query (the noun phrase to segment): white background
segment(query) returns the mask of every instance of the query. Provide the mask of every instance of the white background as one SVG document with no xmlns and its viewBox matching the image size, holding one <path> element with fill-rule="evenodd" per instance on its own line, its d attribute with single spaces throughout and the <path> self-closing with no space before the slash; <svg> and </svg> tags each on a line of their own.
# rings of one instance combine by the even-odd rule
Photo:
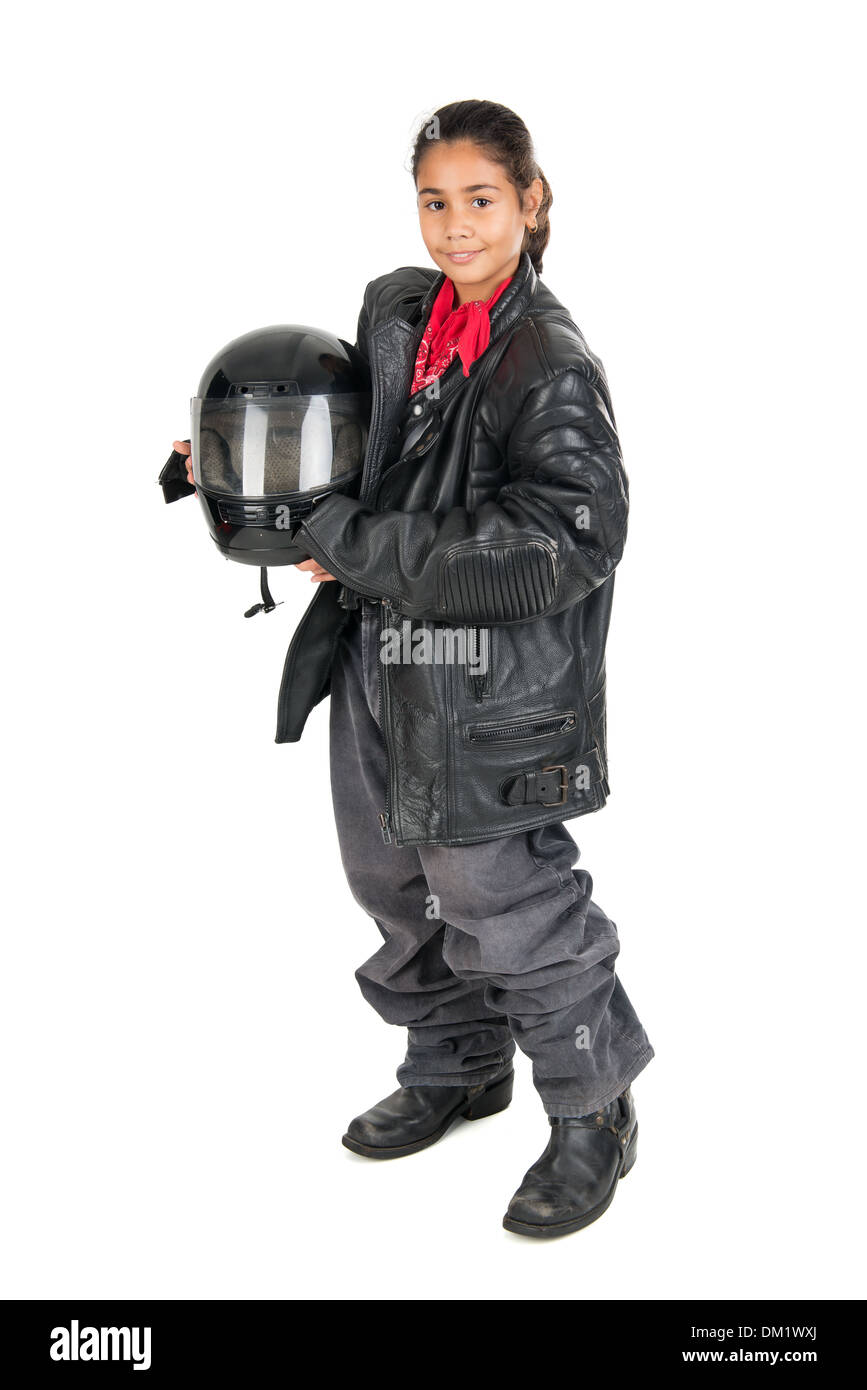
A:
<svg viewBox="0 0 867 1390">
<path fill-rule="evenodd" d="M 126 9 L 106 4 L 18 6 L 6 20 L 4 69 L 5 777 L 2 1009 L 2 1295 L 8 1298 L 570 1299 L 859 1297 L 864 1035 L 862 700 L 864 554 L 863 54 L 853 5 L 737 4 L 243 7 L 212 0 Z M 312 322 L 352 340 L 366 282 L 402 264 L 430 265 L 418 228 L 408 151 L 418 126 L 440 103 L 481 96 L 513 106 L 527 122 L 555 196 L 542 278 L 573 314 L 608 371 L 633 504 L 609 644 L 610 805 L 568 825 L 621 940 L 619 972 L 658 1053 L 634 1085 L 641 1135 L 638 1163 L 602 1220 L 561 1242 L 531 1242 L 502 1231 L 501 1214 L 549 1131 L 522 1055 L 513 1107 L 401 1162 L 368 1163 L 339 1144 L 348 1120 L 393 1089 L 405 1039 L 362 1000 L 352 972 L 381 942 L 343 880 L 327 785 L 327 700 L 312 713 L 300 744 L 272 742 L 283 653 L 314 588 L 299 571 L 271 572 L 281 609 L 245 622 L 257 574 L 217 557 L 195 501 L 166 508 L 156 482 L 205 364 L 224 341 L 267 322 Z"/>
</svg>

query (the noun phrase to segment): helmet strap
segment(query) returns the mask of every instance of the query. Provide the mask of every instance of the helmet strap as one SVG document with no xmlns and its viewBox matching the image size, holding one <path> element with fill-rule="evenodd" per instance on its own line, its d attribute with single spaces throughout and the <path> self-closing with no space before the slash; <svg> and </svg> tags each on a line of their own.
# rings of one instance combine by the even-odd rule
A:
<svg viewBox="0 0 867 1390">
<path fill-rule="evenodd" d="M 269 588 L 266 567 L 261 567 L 260 572 L 260 585 L 261 601 L 245 611 L 244 616 L 249 618 L 261 611 L 269 613 L 282 604 L 283 601 L 275 602 Z"/>
</svg>

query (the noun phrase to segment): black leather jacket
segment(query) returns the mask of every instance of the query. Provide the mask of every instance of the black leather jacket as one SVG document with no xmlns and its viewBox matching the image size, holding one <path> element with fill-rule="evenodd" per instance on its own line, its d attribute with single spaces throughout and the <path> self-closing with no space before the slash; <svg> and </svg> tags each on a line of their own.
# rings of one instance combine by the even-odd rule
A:
<svg viewBox="0 0 867 1390">
<path fill-rule="evenodd" d="M 445 275 L 432 268 L 402 267 L 367 284 L 356 344 L 370 363 L 373 397 L 371 428 L 358 498 L 332 493 L 319 502 L 299 533 L 299 543 L 339 581 L 321 584 L 303 616 L 287 654 L 279 702 L 277 742 L 298 741 L 309 711 L 328 693 L 335 642 L 360 594 L 380 601 L 383 627 L 463 628 L 470 652 L 488 655 L 484 674 L 451 660 L 380 664 L 381 713 L 389 766 L 389 791 L 381 818 L 384 838 L 403 844 L 460 844 L 481 841 L 597 810 L 607 799 L 605 653 L 614 579 L 627 529 L 628 489 L 604 370 L 569 314 L 537 275 L 525 251 L 513 279 L 491 311 L 491 341 L 465 377 L 458 355 L 440 379 L 438 395 L 409 392 L 418 344 Z"/>
</svg>

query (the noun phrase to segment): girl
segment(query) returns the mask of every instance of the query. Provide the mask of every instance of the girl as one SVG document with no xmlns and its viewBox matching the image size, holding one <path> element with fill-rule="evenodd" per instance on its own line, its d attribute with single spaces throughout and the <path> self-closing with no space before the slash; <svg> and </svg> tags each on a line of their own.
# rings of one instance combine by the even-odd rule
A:
<svg viewBox="0 0 867 1390">
<path fill-rule="evenodd" d="M 355 973 L 363 994 L 384 1019 L 409 1030 L 396 1091 L 351 1120 L 342 1143 L 372 1160 L 410 1155 L 438 1141 L 459 1118 L 473 1120 L 502 1111 L 511 1101 L 515 1046 L 527 1055 L 550 1128 L 547 1145 L 514 1194 L 502 1222 L 510 1232 L 547 1238 L 575 1231 L 602 1215 L 636 1156 L 637 1125 L 630 1084 L 655 1054 L 613 968 L 620 948 L 616 928 L 591 897 L 591 875 L 573 868 L 580 851 L 562 821 L 600 808 L 607 797 L 604 654 L 614 576 L 626 533 L 627 489 L 605 373 L 568 312 L 539 278 L 549 235 L 550 188 L 536 162 L 529 132 L 514 111 L 490 101 L 462 101 L 441 107 L 416 135 L 412 163 L 422 239 L 435 268 L 402 267 L 367 284 L 355 346 L 370 362 L 374 407 L 360 496 L 330 494 L 317 504 L 295 539 L 313 557 L 300 565 L 320 587 L 292 640 L 281 690 L 277 741 L 297 741 L 310 709 L 330 691 L 331 786 L 342 860 L 353 896 L 375 921 L 384 943 Z"/>
</svg>

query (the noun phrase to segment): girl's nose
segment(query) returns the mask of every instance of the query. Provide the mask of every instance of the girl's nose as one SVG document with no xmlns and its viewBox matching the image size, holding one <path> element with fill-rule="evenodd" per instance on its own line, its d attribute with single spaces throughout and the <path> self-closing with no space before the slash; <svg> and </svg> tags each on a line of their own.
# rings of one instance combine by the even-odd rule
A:
<svg viewBox="0 0 867 1390">
<path fill-rule="evenodd" d="M 450 249 L 458 250 L 462 241 L 470 240 L 473 235 L 473 227 L 465 216 L 455 216 L 451 222 L 447 224 L 446 239 Z"/>
</svg>

